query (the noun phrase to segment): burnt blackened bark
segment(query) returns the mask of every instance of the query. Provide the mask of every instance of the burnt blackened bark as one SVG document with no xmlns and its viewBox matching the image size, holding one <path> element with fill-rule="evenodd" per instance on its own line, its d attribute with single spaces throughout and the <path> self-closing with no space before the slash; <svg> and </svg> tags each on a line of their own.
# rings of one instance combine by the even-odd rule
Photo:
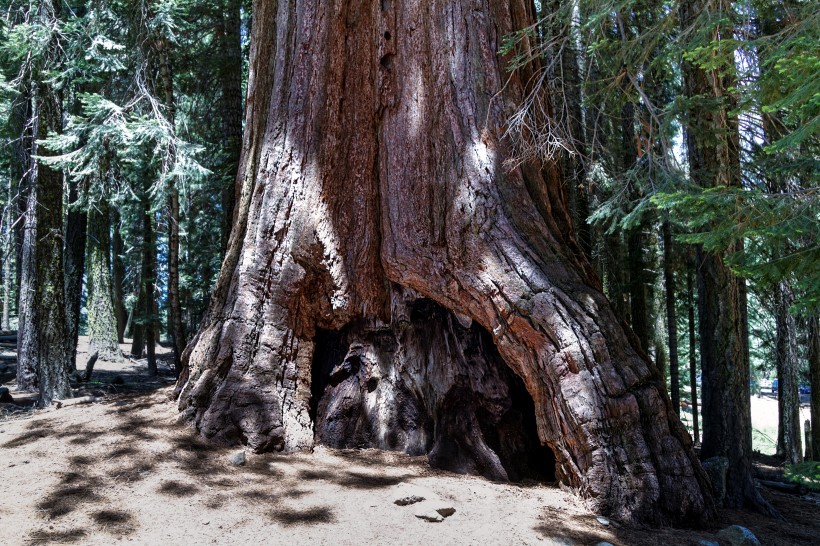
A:
<svg viewBox="0 0 820 546">
<path fill-rule="evenodd" d="M 88 296 L 87 300 L 88 318 L 89 354 L 97 353 L 102 360 L 115 360 L 121 356 L 118 343 L 117 322 L 113 300 L 110 257 L 110 217 L 108 200 L 104 197 L 96 203 L 90 204 L 88 212 Z"/>
<path fill-rule="evenodd" d="M 257 0 L 254 7 L 250 80 L 236 222 L 208 314 L 186 353 L 179 403 L 203 435 L 225 442 L 245 442 L 256 450 L 301 450 L 314 446 L 314 423 L 321 433 L 331 415 L 362 415 L 334 412 L 330 401 L 345 401 L 343 393 L 312 409 L 314 364 L 324 345 L 321 331 L 363 333 L 362 322 L 408 347 L 415 338 L 442 347 L 443 340 L 456 341 L 476 324 L 495 348 L 484 352 L 475 338 L 466 343 L 485 360 L 494 353 L 520 380 L 532 401 L 538 439 L 554 454 L 556 477 L 588 498 L 595 509 L 625 520 L 662 521 L 692 520 L 713 514 L 706 479 L 657 371 L 621 327 L 574 238 L 558 165 L 525 165 L 507 171 L 503 166 L 512 148 L 503 138 L 506 121 L 523 98 L 525 73 L 509 74 L 498 52 L 503 36 L 534 21 L 530 3 L 449 1 L 372 3 L 359 0 L 278 2 Z M 429 376 L 421 381 L 426 390 L 442 389 L 443 399 L 428 395 L 429 408 L 472 405 L 460 422 L 451 411 L 443 411 L 441 450 L 429 449 L 431 461 L 454 460 L 457 467 L 502 474 L 490 451 L 510 477 L 486 423 L 501 423 L 507 413 L 479 386 L 465 378 L 452 389 L 446 380 Z M 414 293 L 446 310 L 447 327 L 433 339 L 394 305 L 393 287 Z M 362 396 L 373 376 L 360 375 L 365 351 L 333 375 L 352 397 Z M 345 417 L 341 430 L 364 434 L 362 421 Z M 452 348 L 450 366 L 457 370 L 461 350 Z M 348 355 L 356 340 L 350 338 L 341 351 Z M 463 330 L 449 329 L 454 317 Z"/>
</svg>

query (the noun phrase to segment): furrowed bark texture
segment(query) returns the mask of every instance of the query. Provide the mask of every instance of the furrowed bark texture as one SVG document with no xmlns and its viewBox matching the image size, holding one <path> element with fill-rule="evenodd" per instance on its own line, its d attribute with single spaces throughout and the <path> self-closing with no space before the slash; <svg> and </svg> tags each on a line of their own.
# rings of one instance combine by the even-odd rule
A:
<svg viewBox="0 0 820 546">
<path fill-rule="evenodd" d="M 117 320 L 114 308 L 110 261 L 110 215 L 107 197 L 103 197 L 99 202 L 90 206 L 88 213 L 88 297 L 87 301 L 89 340 L 89 354 L 97 353 L 102 360 L 113 360 L 121 356 L 118 343 Z"/>
<path fill-rule="evenodd" d="M 69 210 L 67 216 L 64 253 L 66 312 L 66 326 L 69 343 L 69 354 L 73 367 L 76 367 L 76 352 L 78 340 L 83 279 L 85 268 L 87 213 L 77 206 L 81 198 L 79 183 L 71 181 L 69 187 Z"/>
<path fill-rule="evenodd" d="M 778 381 L 778 423 L 777 456 L 782 458 L 788 465 L 802 462 L 803 457 L 800 416 L 799 373 L 799 364 L 797 352 L 796 329 L 795 318 L 789 310 L 794 301 L 794 296 L 788 281 L 781 281 L 775 288 L 774 300 L 776 329 L 776 366 Z"/>
<path fill-rule="evenodd" d="M 39 406 L 49 406 L 54 399 L 70 398 L 71 394 L 68 376 L 72 366 L 69 349 L 66 321 L 63 251 L 63 174 L 43 164 L 36 164 L 32 175 L 31 188 L 27 201 L 20 296 L 20 328 L 18 334 L 18 358 L 17 383 L 19 388 L 27 390 L 39 389 Z M 39 81 L 33 85 L 35 124 L 35 134 L 38 141 L 61 131 L 62 109 L 57 90 L 47 82 Z M 55 27 L 60 3 L 47 1 L 38 4 L 38 18 L 49 28 Z M 61 49 L 58 36 L 55 32 L 51 37 L 47 48 L 49 57 L 56 65 Z M 31 155 L 49 155 L 48 149 L 39 149 L 34 142 Z"/>
<path fill-rule="evenodd" d="M 515 381 L 520 381 L 533 405 L 536 434 L 554 453 L 556 476 L 588 498 L 596 509 L 625 520 L 675 521 L 711 515 L 712 507 L 704 476 L 658 374 L 620 326 L 574 239 L 557 165 L 504 170 L 509 145 L 501 138 L 506 120 L 520 102 L 527 74 L 509 74 L 497 52 L 505 35 L 533 22 L 530 6 L 521 0 L 505 2 L 431 1 L 426 3 L 358 0 L 277 2 L 258 0 L 254 6 L 250 80 L 236 222 L 208 314 L 184 356 L 188 369 L 179 404 L 205 436 L 225 442 L 246 442 L 252 449 L 289 451 L 312 448 L 314 441 L 350 441 L 346 432 L 368 445 L 427 451 L 434 464 L 503 477 L 505 445 L 525 449 L 526 425 L 499 426 L 514 413 Z M 383 407 L 407 414 L 395 421 L 366 412 L 370 397 L 393 399 Z M 407 315 L 407 296 L 434 302 L 427 319 Z M 462 372 L 471 363 L 486 371 L 484 383 Z M 509 431 L 509 442 L 490 437 L 487 425 Z M 438 436 L 420 440 L 430 419 Z"/>
<path fill-rule="evenodd" d="M 815 314 L 808 318 L 808 355 L 810 379 L 811 391 L 810 410 L 812 434 L 811 440 L 813 460 L 820 461 L 820 322 L 817 315 Z"/>
<path fill-rule="evenodd" d="M 114 307 L 117 324 L 118 343 L 123 343 L 128 317 L 128 313 L 125 306 L 125 291 L 124 287 L 126 274 L 123 256 L 125 251 L 124 244 L 121 233 L 121 217 L 119 212 L 115 207 L 110 210 L 110 221 L 112 225 L 112 244 L 111 249 L 112 271 L 112 283 Z"/>
<path fill-rule="evenodd" d="M 751 467 L 752 449 L 747 294 L 746 282 L 734 274 L 719 254 L 698 248 L 696 264 L 698 289 L 699 335 L 702 377 L 702 459 L 721 455 L 729 460 L 727 479 L 726 505 L 735 508 L 749 506 L 773 515 L 774 511 L 756 489 Z M 730 90 L 735 86 L 735 78 L 730 71 L 713 68 L 705 69 L 689 62 L 683 62 L 684 94 L 692 100 L 686 118 L 687 151 L 692 181 L 700 188 L 741 187 L 739 128 L 737 117 L 732 113 L 736 102 Z M 681 26 L 685 29 L 702 24 L 702 14 L 715 17 L 714 11 L 722 7 L 700 0 L 688 0 L 680 5 Z M 733 35 L 733 28 L 721 25 L 709 29 L 709 39 L 717 41 Z M 726 250 L 727 254 L 743 251 L 742 241 L 733 243 Z M 722 53 L 725 66 L 735 66 L 731 54 Z"/>
</svg>

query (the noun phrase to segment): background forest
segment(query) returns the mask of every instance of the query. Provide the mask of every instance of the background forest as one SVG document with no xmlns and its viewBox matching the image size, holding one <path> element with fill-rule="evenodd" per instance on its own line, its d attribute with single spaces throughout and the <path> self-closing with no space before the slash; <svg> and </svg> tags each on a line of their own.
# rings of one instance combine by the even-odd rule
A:
<svg viewBox="0 0 820 546">
<path fill-rule="evenodd" d="M 705 253 L 720 255 L 748 289 L 748 336 L 753 393 L 779 379 L 780 427 L 771 447 L 784 462 L 799 463 L 806 448 L 796 411 L 811 382 L 813 421 L 820 424 L 820 248 L 818 244 L 818 129 L 820 125 L 820 12 L 816 2 L 754 0 L 741 2 L 690 0 L 651 1 L 576 1 L 539 3 L 539 24 L 508 38 L 504 49 L 512 68 L 534 62 L 539 68 L 529 86 L 531 93 L 507 128 L 519 162 L 560 158 L 578 240 L 615 308 L 666 376 L 670 393 L 697 439 L 699 434 L 698 405 L 700 326 L 698 269 Z M 132 339 L 131 354 L 156 373 L 155 344 L 170 344 L 177 363 L 206 309 L 229 236 L 235 198 L 234 185 L 242 147 L 243 103 L 252 6 L 241 0 L 100 0 L 84 2 L 0 0 L 0 133 L 2 330 L 23 330 L 63 321 L 51 339 L 65 339 L 67 358 L 73 358 L 79 334 L 88 335 L 101 358 L 119 355 L 118 341 Z M 63 278 L 64 300 L 46 317 L 24 312 L 33 278 L 49 274 Z M 44 241 L 41 233 L 58 234 L 59 247 L 38 255 L 52 258 L 34 263 L 27 249 Z M 721 146 L 722 164 L 700 165 L 693 149 Z M 707 74 L 711 92 L 706 94 L 694 74 Z M 531 37 L 539 37 L 535 50 L 519 47 Z M 551 108 L 555 116 L 545 124 L 540 113 Z M 819 424 L 813 445 L 820 445 Z"/>
</svg>

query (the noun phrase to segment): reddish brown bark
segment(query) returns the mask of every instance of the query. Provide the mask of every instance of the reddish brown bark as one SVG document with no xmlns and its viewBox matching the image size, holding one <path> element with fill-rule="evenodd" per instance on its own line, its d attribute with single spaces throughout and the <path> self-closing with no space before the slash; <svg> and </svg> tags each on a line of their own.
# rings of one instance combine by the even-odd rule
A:
<svg viewBox="0 0 820 546">
<path fill-rule="evenodd" d="M 432 361 L 402 333 L 422 327 L 395 305 L 409 293 L 433 302 L 470 334 L 454 328 L 443 339 L 466 339 L 483 331 L 495 347 L 466 346 L 487 356 L 491 351 L 520 378 L 533 403 L 538 437 L 554 452 L 557 477 L 589 499 L 595 509 L 625 520 L 674 521 L 698 519 L 713 513 L 705 478 L 658 373 L 618 322 L 574 239 L 557 165 L 504 170 L 511 145 L 502 139 L 506 120 L 523 96 L 522 74 L 509 75 L 498 52 L 503 36 L 532 22 L 532 11 L 525 2 L 430 1 L 425 3 L 357 0 L 277 2 L 256 0 L 254 12 L 250 81 L 236 223 L 208 314 L 182 359 L 189 367 L 179 403 L 204 435 L 225 442 L 245 442 L 255 449 L 299 450 L 313 447 L 312 380 L 315 366 L 329 346 L 320 331 L 354 332 L 339 349 L 347 354 L 336 380 L 358 382 L 364 335 L 377 331 L 396 338 L 405 363 L 417 358 L 445 370 L 461 365 L 462 350 L 434 350 Z M 442 404 L 438 424 L 451 429 L 456 443 L 474 442 L 473 462 L 503 459 L 476 421 L 457 422 Z M 448 383 L 427 373 L 421 390 L 455 392 Z M 463 383 L 470 401 L 493 399 L 477 387 Z M 326 397 L 341 385 L 346 393 L 355 385 L 340 383 L 317 394 Z M 390 360 L 374 350 L 374 363 Z M 440 404 L 432 393 L 422 399 Z"/>
</svg>

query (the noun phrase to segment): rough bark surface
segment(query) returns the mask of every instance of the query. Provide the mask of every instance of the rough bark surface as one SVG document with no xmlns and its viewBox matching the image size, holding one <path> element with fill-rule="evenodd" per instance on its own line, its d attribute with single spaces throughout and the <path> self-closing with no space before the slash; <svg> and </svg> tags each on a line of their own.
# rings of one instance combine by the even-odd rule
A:
<svg viewBox="0 0 820 546">
<path fill-rule="evenodd" d="M 64 255 L 66 307 L 66 326 L 69 343 L 69 353 L 73 367 L 76 367 L 76 352 L 79 330 L 83 278 L 85 270 L 87 215 L 86 211 L 80 208 L 81 200 L 80 189 L 77 182 L 70 182 L 69 189 L 69 210 L 67 216 Z"/>
<path fill-rule="evenodd" d="M 703 434 L 701 459 L 719 456 L 728 458 L 726 505 L 735 508 L 750 506 L 770 514 L 774 513 L 755 487 L 752 475 L 752 447 L 748 334 L 747 292 L 745 281 L 734 275 L 719 253 L 705 252 L 701 247 L 697 254 L 696 266 L 698 286 L 699 335 L 702 377 L 702 402 Z M 684 61 L 683 68 L 685 94 L 691 101 L 686 118 L 687 151 L 691 178 L 699 188 L 741 187 L 738 120 L 733 111 L 735 102 L 730 90 L 735 87 L 735 78 L 731 71 L 714 68 L 708 70 Z M 680 5 L 681 25 L 685 30 L 702 22 L 698 19 L 704 13 L 714 17 L 717 6 L 701 0 L 688 0 Z M 733 35 L 733 29 L 725 23 L 710 29 L 710 38 L 717 41 Z M 733 67 L 735 60 L 724 52 L 718 61 Z M 725 250 L 729 254 L 743 251 L 742 243 L 735 243 Z"/>
<path fill-rule="evenodd" d="M 18 332 L 18 358 L 17 381 L 18 387 L 25 390 L 39 389 L 39 406 L 49 406 L 54 399 L 70 398 L 71 392 L 68 376 L 72 364 L 68 351 L 68 337 L 66 328 L 63 250 L 63 174 L 43 164 L 35 164 L 32 176 L 32 186 L 27 201 L 21 286 L 20 328 Z M 38 81 L 33 87 L 36 139 L 42 140 L 61 131 L 62 109 L 57 90 L 47 82 Z M 47 29 L 55 26 L 60 6 L 58 2 L 44 1 L 38 5 L 38 16 Z M 48 43 L 48 57 L 56 63 L 61 49 L 56 32 Z M 38 149 L 36 142 L 32 148 L 32 156 L 38 154 L 49 155 L 48 149 Z"/>
<path fill-rule="evenodd" d="M 88 213 L 88 273 L 88 295 L 87 302 L 88 316 L 89 354 L 97 353 L 102 360 L 114 360 L 121 356 L 118 343 L 117 322 L 114 308 L 110 261 L 110 216 L 107 198 L 103 198 L 98 203 L 90 205 Z"/>
<path fill-rule="evenodd" d="M 699 413 L 697 375 L 697 346 L 695 316 L 695 310 L 693 280 L 693 275 L 690 268 L 687 273 L 687 296 L 689 351 L 689 373 L 694 440 L 697 444 L 700 440 L 699 423 Z"/>
<path fill-rule="evenodd" d="M 520 101 L 528 74 L 509 74 L 497 53 L 506 34 L 532 23 L 531 5 L 522 1 L 367 2 L 359 0 L 277 2 L 257 0 L 254 6 L 250 78 L 236 222 L 208 314 L 182 359 L 189 365 L 179 403 L 205 436 L 229 442 L 244 441 L 254 449 L 301 450 L 314 446 L 313 378 L 325 331 L 357 334 L 344 340 L 348 354 L 355 343 L 365 345 L 359 323 L 384 325 L 400 353 L 415 342 L 431 344 L 430 356 L 447 354 L 448 363 L 433 357 L 423 378 L 425 415 L 439 415 L 443 437 L 432 436 L 430 456 L 501 474 L 504 457 L 481 427 L 481 414 L 505 397 L 501 372 L 484 386 L 467 377 L 432 378 L 434 370 L 463 369 L 466 350 L 495 371 L 501 361 L 521 380 L 532 402 L 538 438 L 554 452 L 556 477 L 576 489 L 599 510 L 625 520 L 676 521 L 701 518 L 713 513 L 705 477 L 658 373 L 619 324 L 574 239 L 557 165 L 503 169 L 510 147 L 502 138 L 506 120 Z M 362 380 L 376 364 L 360 364 L 334 388 L 341 392 L 317 403 L 316 431 L 349 430 L 363 438 L 378 425 L 361 412 Z M 435 337 L 411 316 L 402 332 L 402 316 L 392 304 L 396 286 L 449 311 L 435 320 L 448 322 Z M 393 364 L 387 375 L 411 368 L 423 351 L 415 347 L 405 361 L 387 356 L 363 359 Z M 483 347 L 473 336 L 472 323 L 487 332 Z M 337 403 L 360 409 L 343 420 L 328 418 L 345 414 Z M 458 406 L 471 403 L 463 418 L 445 408 Z M 504 408 L 494 408 L 488 422 L 505 416 Z M 463 326 L 451 330 L 452 316 Z"/>
<path fill-rule="evenodd" d="M 795 299 L 788 281 L 781 281 L 775 288 L 775 296 L 774 300 L 776 329 L 776 366 L 778 381 L 778 423 L 777 456 L 783 458 L 784 462 L 791 464 L 802 462 L 803 457 L 800 419 L 799 372 L 799 364 L 797 352 L 796 329 L 795 318 L 789 310 Z"/>
<path fill-rule="evenodd" d="M 820 461 L 820 322 L 816 313 L 808 318 L 808 355 L 811 390 L 810 408 L 811 424 L 811 440 L 813 460 Z"/>
<path fill-rule="evenodd" d="M 676 303 L 676 288 L 673 259 L 673 245 L 672 230 L 669 221 L 665 220 L 662 227 L 664 266 L 664 277 L 666 317 L 668 337 L 670 392 L 673 406 L 679 411 L 680 405 L 680 375 L 678 353 L 678 341 Z"/>
<path fill-rule="evenodd" d="M 112 268 L 112 283 L 114 307 L 116 317 L 117 327 L 118 342 L 123 344 L 128 318 L 128 313 L 125 306 L 125 292 L 124 288 L 126 271 L 123 257 L 125 250 L 121 232 L 121 217 L 117 208 L 111 208 L 112 240 L 111 252 Z"/>
<path fill-rule="evenodd" d="M 233 224 L 236 199 L 236 175 L 242 148 L 242 67 L 243 63 L 241 41 L 241 0 L 225 0 L 222 13 L 221 26 L 217 35 L 220 42 L 218 50 L 221 54 L 217 77 L 220 85 L 220 108 L 221 124 L 224 141 L 224 157 L 217 172 L 225 180 L 222 192 L 222 212 L 221 249 L 226 249 Z"/>
</svg>

